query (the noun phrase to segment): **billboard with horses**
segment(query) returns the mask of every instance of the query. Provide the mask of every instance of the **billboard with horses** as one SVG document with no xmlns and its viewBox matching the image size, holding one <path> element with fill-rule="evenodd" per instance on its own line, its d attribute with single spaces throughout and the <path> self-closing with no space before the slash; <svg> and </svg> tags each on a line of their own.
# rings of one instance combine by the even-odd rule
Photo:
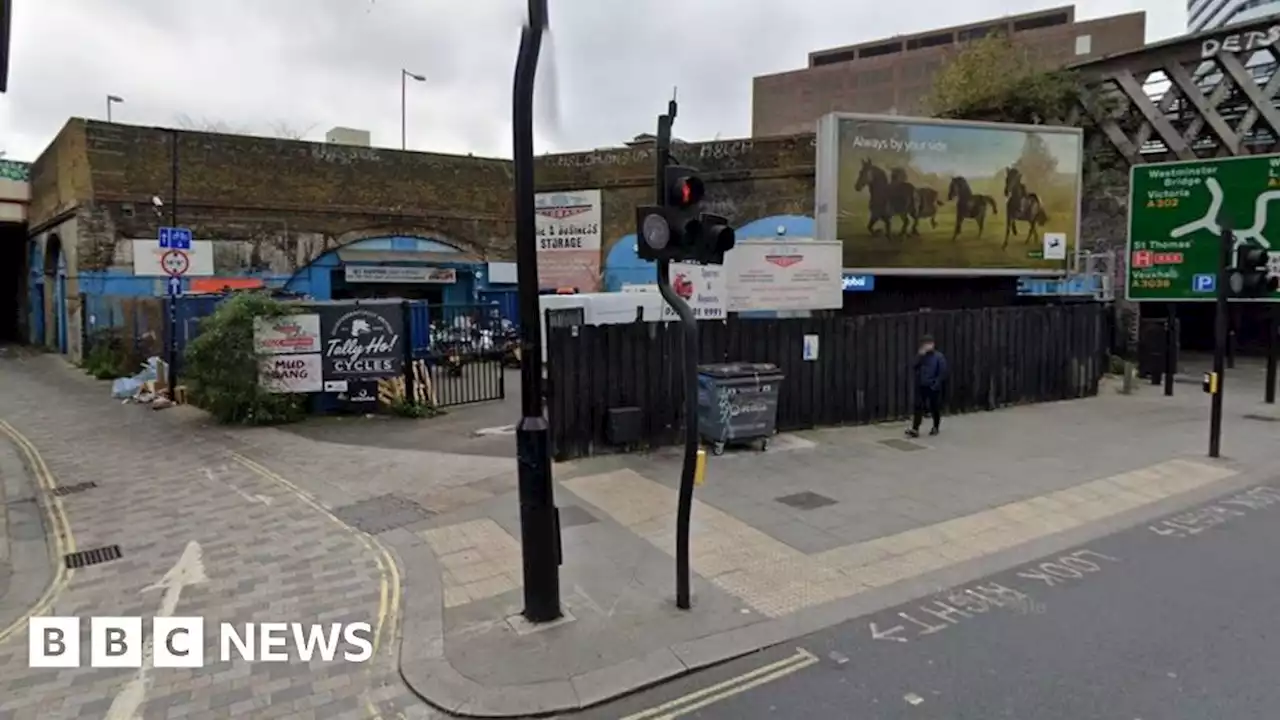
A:
<svg viewBox="0 0 1280 720">
<path fill-rule="evenodd" d="M 951 272 L 995 274 L 1061 273 L 1074 255 L 1079 230 L 1083 135 L 1079 129 L 833 113 L 819 123 L 817 171 L 817 233 L 820 239 L 842 241 L 844 267 L 876 274 L 939 274 Z"/>
</svg>

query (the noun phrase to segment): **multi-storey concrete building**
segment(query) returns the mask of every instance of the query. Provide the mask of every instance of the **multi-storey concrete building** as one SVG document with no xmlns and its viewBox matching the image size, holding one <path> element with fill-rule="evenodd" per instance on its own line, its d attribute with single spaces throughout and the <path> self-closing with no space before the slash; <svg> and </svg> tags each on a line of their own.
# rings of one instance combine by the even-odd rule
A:
<svg viewBox="0 0 1280 720">
<path fill-rule="evenodd" d="M 1074 6 L 1066 6 L 1038 12 L 1006 17 L 810 53 L 808 68 L 754 78 L 753 96 L 753 136 L 765 136 L 814 131 L 817 119 L 829 111 L 917 115 L 925 112 L 922 103 L 932 87 L 934 77 L 950 55 L 968 41 L 1002 32 L 1032 50 L 1048 66 L 1058 67 L 1143 47 L 1145 36 L 1145 13 L 1139 12 L 1076 22 Z"/>
<path fill-rule="evenodd" d="M 1187 0 L 1188 22 L 1188 33 L 1195 33 L 1256 20 L 1272 15 L 1280 14 L 1280 0 Z"/>
</svg>

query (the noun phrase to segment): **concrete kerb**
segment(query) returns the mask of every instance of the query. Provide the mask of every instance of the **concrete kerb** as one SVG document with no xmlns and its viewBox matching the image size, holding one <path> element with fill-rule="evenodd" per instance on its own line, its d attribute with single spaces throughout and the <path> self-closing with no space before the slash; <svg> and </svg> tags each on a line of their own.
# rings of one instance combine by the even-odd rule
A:
<svg viewBox="0 0 1280 720">
<path fill-rule="evenodd" d="M 408 531 L 396 531 L 382 536 L 397 549 L 405 569 L 403 634 L 400 656 L 400 675 L 409 688 L 428 704 L 455 715 L 486 718 L 539 716 L 579 711 L 718 664 L 827 628 L 994 574 L 1052 554 L 1063 552 L 1113 533 L 1255 485 L 1276 481 L 1275 473 L 1249 472 L 1231 460 L 1210 461 L 1200 456 L 1188 456 L 1195 461 L 1226 465 L 1241 472 L 1234 476 L 1079 527 L 1027 542 L 1021 545 L 785 616 L 675 644 L 624 662 L 567 679 L 526 685 L 486 686 L 465 677 L 448 661 L 444 647 L 442 569 L 425 543 Z"/>
<path fill-rule="evenodd" d="M 41 492 L 34 473 L 20 451 L 9 438 L 0 435 L 0 498 L 4 505 L 0 509 L 6 516 L 5 535 L 0 541 L 7 543 L 10 572 L 6 590 L 0 593 L 0 631 L 9 628 L 35 607 L 55 577 L 54 564 L 61 559 L 55 557 L 51 548 L 45 503 L 51 501 Z"/>
</svg>

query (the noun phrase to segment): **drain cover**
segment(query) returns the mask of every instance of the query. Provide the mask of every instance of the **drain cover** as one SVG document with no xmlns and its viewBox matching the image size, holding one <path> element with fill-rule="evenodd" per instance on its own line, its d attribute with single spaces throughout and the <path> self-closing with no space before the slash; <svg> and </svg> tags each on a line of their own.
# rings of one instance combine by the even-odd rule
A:
<svg viewBox="0 0 1280 720">
<path fill-rule="evenodd" d="M 1269 422 L 1275 422 L 1280 421 L 1280 417 L 1249 413 L 1242 416 L 1246 419 Z"/>
<path fill-rule="evenodd" d="M 97 487 L 96 482 L 89 481 L 66 486 L 58 486 L 52 491 L 53 495 L 60 497 L 85 491 Z"/>
<path fill-rule="evenodd" d="M 926 446 L 908 440 L 898 439 L 886 439 L 879 442 L 888 447 L 903 451 L 914 451 L 926 449 Z"/>
<path fill-rule="evenodd" d="M 113 561 L 123 556 L 119 545 L 113 545 L 80 551 L 64 555 L 64 561 L 67 569 L 76 569 Z"/>
<path fill-rule="evenodd" d="M 333 514 L 347 524 L 368 534 L 376 534 L 428 519 L 435 514 L 408 499 L 392 494 L 388 494 L 364 500 L 336 509 Z"/>
<path fill-rule="evenodd" d="M 775 501 L 794 508 L 804 510 L 810 510 L 830 505 L 837 504 L 836 500 L 820 494 L 808 491 L 802 492 L 776 498 Z"/>
</svg>

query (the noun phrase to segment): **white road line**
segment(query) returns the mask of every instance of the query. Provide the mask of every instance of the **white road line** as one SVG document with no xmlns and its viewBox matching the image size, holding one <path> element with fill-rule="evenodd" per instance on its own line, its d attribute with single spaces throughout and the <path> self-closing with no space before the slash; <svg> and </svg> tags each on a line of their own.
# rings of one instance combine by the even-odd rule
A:
<svg viewBox="0 0 1280 720">
<path fill-rule="evenodd" d="M 177 563 L 155 584 L 145 587 L 143 591 L 163 589 L 164 593 L 154 617 L 171 617 L 176 609 L 184 586 L 208 582 L 202 559 L 202 549 L 196 541 L 189 541 Z M 154 637 L 148 639 L 144 649 L 142 663 L 131 680 L 124 686 L 114 699 L 103 720 L 135 720 L 140 717 L 139 710 L 145 702 L 150 678 L 148 672 L 153 661 Z"/>
</svg>

